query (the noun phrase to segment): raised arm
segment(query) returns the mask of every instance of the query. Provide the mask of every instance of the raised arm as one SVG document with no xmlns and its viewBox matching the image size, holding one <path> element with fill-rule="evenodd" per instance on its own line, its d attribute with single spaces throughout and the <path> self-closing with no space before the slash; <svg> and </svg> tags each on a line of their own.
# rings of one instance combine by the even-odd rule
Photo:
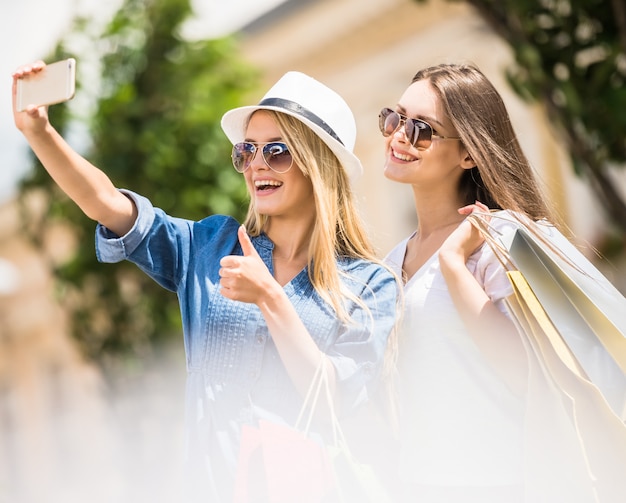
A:
<svg viewBox="0 0 626 503">
<path fill-rule="evenodd" d="M 500 311 L 465 265 L 469 257 L 485 239 L 469 220 L 465 220 L 450 236 L 441 247 L 439 253 L 440 266 L 451 297 L 462 319 L 474 341 L 486 357 L 507 381 L 512 390 L 524 393 L 527 372 L 524 348 L 513 321 Z M 468 215 L 474 210 L 486 212 L 490 210 L 484 205 L 480 202 L 460 209 L 460 213 Z"/>
<path fill-rule="evenodd" d="M 43 70 L 45 64 L 40 61 L 33 64 L 20 67 L 13 74 L 12 98 L 15 126 L 22 132 L 36 156 L 56 183 L 81 209 L 88 217 L 99 222 L 119 236 L 126 234 L 132 227 L 138 212 L 131 200 L 118 191 L 106 174 L 75 152 L 48 121 L 47 107 L 29 106 L 26 111 L 16 112 L 16 95 L 17 81 Z"/>
</svg>

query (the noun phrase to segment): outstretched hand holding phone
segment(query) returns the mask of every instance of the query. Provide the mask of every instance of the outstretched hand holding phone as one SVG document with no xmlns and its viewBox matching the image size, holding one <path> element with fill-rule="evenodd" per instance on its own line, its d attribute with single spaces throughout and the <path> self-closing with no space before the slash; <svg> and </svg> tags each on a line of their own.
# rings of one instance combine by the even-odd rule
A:
<svg viewBox="0 0 626 503">
<path fill-rule="evenodd" d="M 70 59 L 48 65 L 41 61 L 19 67 L 13 74 L 13 108 L 16 127 L 22 132 L 33 151 L 50 175 L 58 185 L 83 211 L 89 217 L 101 223 L 122 237 L 133 226 L 136 216 L 136 209 L 132 201 L 117 190 L 107 175 L 74 151 L 48 121 L 47 105 L 70 99 L 74 92 L 74 60 Z M 68 91 L 67 82 L 71 83 Z"/>
<path fill-rule="evenodd" d="M 27 73 L 27 67 L 22 67 L 25 72 L 17 81 L 16 96 L 16 108 L 18 112 L 26 110 L 30 106 L 46 106 L 64 102 L 73 98 L 75 91 L 75 74 L 76 62 L 73 57 L 47 65 L 41 62 L 31 65 Z"/>
</svg>

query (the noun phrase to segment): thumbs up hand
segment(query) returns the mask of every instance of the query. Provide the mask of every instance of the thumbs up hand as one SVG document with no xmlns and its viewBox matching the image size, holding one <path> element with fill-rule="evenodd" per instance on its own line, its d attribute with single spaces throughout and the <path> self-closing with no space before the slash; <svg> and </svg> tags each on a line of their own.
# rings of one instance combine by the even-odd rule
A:
<svg viewBox="0 0 626 503">
<path fill-rule="evenodd" d="M 256 257 L 260 259 L 258 253 L 254 247 L 247 233 L 244 225 L 241 225 L 238 230 L 238 235 L 239 241 L 243 251 L 244 257 Z"/>
<path fill-rule="evenodd" d="M 255 249 L 243 225 L 238 228 L 238 237 L 244 256 L 232 255 L 223 257 L 220 262 L 220 294 L 232 300 L 257 304 L 264 298 L 271 289 L 277 287 L 277 283 Z"/>
</svg>

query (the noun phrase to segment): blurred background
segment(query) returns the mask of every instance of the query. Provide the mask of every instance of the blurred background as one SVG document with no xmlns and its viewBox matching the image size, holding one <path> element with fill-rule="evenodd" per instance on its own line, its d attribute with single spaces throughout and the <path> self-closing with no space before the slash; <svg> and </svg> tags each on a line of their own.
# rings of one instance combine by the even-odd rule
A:
<svg viewBox="0 0 626 503">
<path fill-rule="evenodd" d="M 357 150 L 366 172 L 355 184 L 362 213 L 381 256 L 416 226 L 411 189 L 388 181 L 382 175 L 383 143 L 376 123 L 380 107 L 394 105 L 418 68 L 442 62 L 471 62 L 483 70 L 503 96 L 522 144 L 549 195 L 576 236 L 576 241 L 620 291 L 625 292 L 626 180 L 623 169 L 626 159 L 626 8 L 623 0 L 368 0 L 195 0 L 54 0 L 24 0 L 1 5 L 2 73 L 0 113 L 0 502 L 155 502 L 176 501 L 180 485 L 185 364 L 176 297 L 151 283 L 129 264 L 100 265 L 94 260 L 93 225 L 55 188 L 12 123 L 10 107 L 11 70 L 37 58 L 49 62 L 69 56 L 77 58 L 77 95 L 69 104 L 50 107 L 51 120 L 74 147 L 107 172 L 118 186 L 136 190 L 173 215 L 195 219 L 216 212 L 242 217 L 247 205 L 245 186 L 230 164 L 230 147 L 218 124 L 227 109 L 257 101 L 286 70 L 302 70 L 340 92 L 354 111 L 358 127 Z"/>
</svg>

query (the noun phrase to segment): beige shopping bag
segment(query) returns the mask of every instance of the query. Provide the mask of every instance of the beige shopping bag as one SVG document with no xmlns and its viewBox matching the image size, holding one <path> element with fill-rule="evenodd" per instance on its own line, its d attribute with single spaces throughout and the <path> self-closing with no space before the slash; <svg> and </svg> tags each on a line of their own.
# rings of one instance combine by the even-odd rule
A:
<svg viewBox="0 0 626 503">
<path fill-rule="evenodd" d="M 626 420 L 626 299 L 572 243 L 553 227 L 537 225 L 546 235 L 546 242 L 521 226 L 509 241 L 503 240 L 512 261 L 523 275 L 554 326 L 592 383 L 598 387 L 616 414 Z"/>
</svg>

